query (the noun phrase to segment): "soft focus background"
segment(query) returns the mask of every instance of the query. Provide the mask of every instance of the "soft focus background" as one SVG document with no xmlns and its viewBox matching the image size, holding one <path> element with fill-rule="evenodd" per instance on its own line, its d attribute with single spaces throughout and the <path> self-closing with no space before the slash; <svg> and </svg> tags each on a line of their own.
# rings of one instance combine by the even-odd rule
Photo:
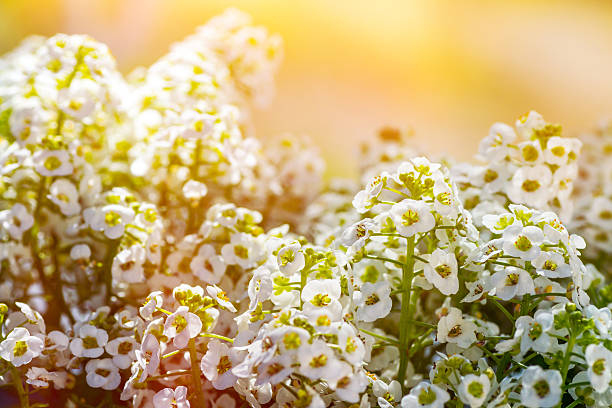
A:
<svg viewBox="0 0 612 408">
<path fill-rule="evenodd" d="M 29 34 L 86 33 L 109 45 L 124 73 L 136 66 L 150 63 L 166 52 L 168 46 L 229 6 L 235 6 L 251 14 L 255 22 L 281 34 L 285 42 L 285 58 L 278 80 L 277 95 L 272 105 L 255 116 L 258 136 L 264 139 L 287 131 L 309 135 L 319 147 L 328 161 L 328 175 L 347 175 L 353 173 L 358 143 L 372 137 L 377 128 L 387 124 L 415 129 L 417 143 L 430 152 L 447 152 L 466 160 L 475 153 L 479 141 L 494 121 L 511 122 L 530 109 L 538 110 L 547 120 L 562 123 L 567 134 L 575 134 L 591 129 L 600 118 L 612 114 L 612 1 L 559 1 L 353 0 L 262 0 L 256 1 L 170 0 L 0 0 L 0 54 L 8 51 Z"/>
</svg>

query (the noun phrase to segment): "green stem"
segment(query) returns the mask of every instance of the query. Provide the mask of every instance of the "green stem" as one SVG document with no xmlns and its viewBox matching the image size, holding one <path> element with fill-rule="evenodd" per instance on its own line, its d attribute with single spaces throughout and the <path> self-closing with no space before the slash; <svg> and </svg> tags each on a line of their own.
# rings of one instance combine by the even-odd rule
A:
<svg viewBox="0 0 612 408">
<path fill-rule="evenodd" d="M 362 328 L 359 328 L 359 330 L 366 334 L 367 334 L 380 340 L 382 340 L 393 344 L 397 346 L 400 343 L 396 340 L 376 333 Z"/>
<path fill-rule="evenodd" d="M 403 391 L 405 391 L 405 386 L 404 384 L 406 371 L 408 363 L 408 347 L 410 340 L 413 326 L 410 322 L 411 314 L 412 283 L 414 275 L 414 256 L 415 242 L 414 237 L 407 238 L 406 262 L 403 266 L 402 271 L 402 295 L 400 321 L 399 346 L 399 355 L 400 359 L 397 377 Z"/>
<path fill-rule="evenodd" d="M 195 342 L 195 338 L 191 338 L 188 343 L 190 360 L 191 366 L 191 376 L 192 384 L 196 392 L 196 403 L 193 405 L 196 407 L 204 407 L 205 403 L 205 400 L 202 388 L 201 380 L 200 363 L 198 360 Z"/>
<path fill-rule="evenodd" d="M 375 260 L 377 260 L 385 262 L 389 262 L 403 267 L 404 264 L 402 262 L 392 259 L 384 257 L 374 256 L 369 255 L 365 255 L 364 258 Z"/>
<path fill-rule="evenodd" d="M 232 343 L 234 342 L 234 339 L 212 333 L 204 333 L 200 334 L 200 337 L 205 337 L 214 338 L 226 341 Z"/>
<path fill-rule="evenodd" d="M 571 334 L 568 342 L 566 351 L 563 362 L 561 372 L 563 380 L 563 383 L 565 383 L 571 359 L 571 355 L 573 348 L 575 344 L 575 339 Z"/>
<path fill-rule="evenodd" d="M 145 378 L 145 381 L 151 381 L 159 379 L 163 379 L 178 376 L 189 375 L 191 372 L 188 370 L 181 370 L 179 371 L 171 372 L 163 375 L 159 375 Z"/>
<path fill-rule="evenodd" d="M 515 319 L 514 318 L 503 305 L 500 304 L 497 300 L 490 298 L 490 299 L 504 314 L 510 321 L 514 324 Z"/>
<path fill-rule="evenodd" d="M 119 247 L 120 243 L 120 239 L 115 239 L 110 242 L 107 251 L 107 253 L 103 262 L 102 271 L 104 281 L 106 288 L 106 298 L 108 304 L 112 295 L 112 267 L 113 261 Z"/>
<path fill-rule="evenodd" d="M 19 371 L 15 368 L 12 368 L 13 381 L 19 397 L 21 407 L 29 408 L 30 406 L 29 397 L 26 390 L 24 388 Z"/>
<path fill-rule="evenodd" d="M 587 381 L 583 381 L 585 382 L 581 382 L 573 383 L 563 387 L 564 389 L 568 389 L 577 387 L 586 386 L 591 386 L 591 383 Z"/>
</svg>

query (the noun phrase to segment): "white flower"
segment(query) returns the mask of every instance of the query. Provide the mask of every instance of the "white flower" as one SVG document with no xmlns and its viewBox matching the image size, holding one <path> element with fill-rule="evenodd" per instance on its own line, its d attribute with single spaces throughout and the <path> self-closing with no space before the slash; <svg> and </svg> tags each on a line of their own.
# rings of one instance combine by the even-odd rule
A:
<svg viewBox="0 0 612 408">
<path fill-rule="evenodd" d="M 391 290 L 388 281 L 381 280 L 373 284 L 368 282 L 362 285 L 359 291 L 355 291 L 353 295 L 354 301 L 357 308 L 356 319 L 366 322 L 372 322 L 388 315 L 392 306 L 392 301 L 390 297 Z"/>
<path fill-rule="evenodd" d="M 537 268 L 537 273 L 548 278 L 565 278 L 571 276 L 571 267 L 566 263 L 562 254 L 554 251 L 544 251 L 533 261 L 533 265 Z"/>
<path fill-rule="evenodd" d="M 89 324 L 85 324 L 78 329 L 78 337 L 74 338 L 70 343 L 70 350 L 72 354 L 78 357 L 95 358 L 101 356 L 104 351 L 104 347 L 108 340 L 108 335 L 106 331 Z"/>
<path fill-rule="evenodd" d="M 89 245 L 85 244 L 75 244 L 71 249 L 70 253 L 70 257 L 74 260 L 81 260 L 79 259 L 87 260 L 89 259 L 91 255 L 91 251 Z"/>
<path fill-rule="evenodd" d="M 271 331 L 269 337 L 275 345 L 276 343 L 283 354 L 294 354 L 298 353 L 303 345 L 307 344 L 310 339 L 310 333 L 304 329 L 292 326 L 284 326 Z"/>
<path fill-rule="evenodd" d="M 552 174 L 549 168 L 545 165 L 540 164 L 532 167 L 528 166 L 519 168 L 514 174 L 511 181 L 511 185 L 508 194 L 511 200 L 516 203 L 521 203 L 538 208 L 545 208 L 547 201 L 551 198 L 551 191 L 550 187 L 552 182 Z"/>
<path fill-rule="evenodd" d="M 128 283 L 134 283 L 143 282 L 145 279 L 143 266 L 146 258 L 146 251 L 141 245 L 134 245 L 119 252 L 113 260 L 112 269 L 112 276 L 116 281 Z"/>
<path fill-rule="evenodd" d="M 237 378 L 232 372 L 232 367 L 238 363 L 236 354 L 236 350 L 230 348 L 225 344 L 216 339 L 212 339 L 208 344 L 208 349 L 201 361 L 201 369 L 206 378 L 212 382 L 214 388 L 218 390 L 223 390 L 233 386 Z"/>
<path fill-rule="evenodd" d="M 503 249 L 506 255 L 518 257 L 526 261 L 534 261 L 540 254 L 541 250 L 540 245 L 544 239 L 544 235 L 541 229 L 535 226 L 528 226 L 524 227 L 511 227 L 506 229 L 503 234 Z"/>
<path fill-rule="evenodd" d="M 159 291 L 152 292 L 146 297 L 145 302 L 142 307 L 139 308 L 139 312 L 142 317 L 146 320 L 150 320 L 153 314 L 157 308 L 161 308 L 163 305 L 163 292 Z"/>
<path fill-rule="evenodd" d="M 117 337 L 106 344 L 105 348 L 108 354 L 112 356 L 113 363 L 120 369 L 127 369 L 135 360 L 136 340 L 132 337 Z"/>
<path fill-rule="evenodd" d="M 366 218 L 355 223 L 343 231 L 341 236 L 338 241 L 339 244 L 348 247 L 347 256 L 351 256 L 361 249 L 365 244 L 367 239 L 370 237 L 371 233 L 376 231 L 379 226 L 375 221 L 369 218 Z"/>
<path fill-rule="evenodd" d="M 173 340 L 173 345 L 180 349 L 186 347 L 190 338 L 194 338 L 199 335 L 202 328 L 202 322 L 198 316 L 190 312 L 188 306 L 180 306 L 175 312 L 168 316 L 164 325 L 164 335 Z"/>
<path fill-rule="evenodd" d="M 440 318 L 437 327 L 437 340 L 442 343 L 454 343 L 463 348 L 467 348 L 476 341 L 476 325 L 471 321 L 463 318 L 461 310 L 451 307 L 447 314 Z"/>
<path fill-rule="evenodd" d="M 521 394 L 521 403 L 527 407 L 532 408 L 547 408 L 552 407 L 558 404 L 560 400 L 562 391 L 561 387 L 562 383 L 562 378 L 560 373 L 556 370 L 544 370 L 539 366 L 530 366 L 523 372 L 521 380 L 522 387 Z"/>
<path fill-rule="evenodd" d="M 284 275 L 289 276 L 303 269 L 305 265 L 305 255 L 300 251 L 301 247 L 300 242 L 295 241 L 283 247 L 278 251 L 277 260 L 278 266 L 280 270 Z"/>
<path fill-rule="evenodd" d="M 482 221 L 483 225 L 489 229 L 492 233 L 497 234 L 501 234 L 507 229 L 511 227 L 521 227 L 522 223 L 518 220 L 514 214 L 510 213 L 504 213 L 499 215 L 491 214 L 487 214 L 482 217 Z"/>
<path fill-rule="evenodd" d="M 80 212 L 81 208 L 79 201 L 79 195 L 77 189 L 73 183 L 65 179 L 58 179 L 53 182 L 49 188 L 49 193 L 48 198 L 59 207 L 61 213 L 67 216 L 72 216 Z"/>
<path fill-rule="evenodd" d="M 435 219 L 428 204 L 424 202 L 408 199 L 406 199 L 392 206 L 390 213 L 398 233 L 406 237 L 410 237 L 418 233 L 422 233 L 427 232 L 434 228 L 435 224 Z"/>
<path fill-rule="evenodd" d="M 437 178 L 433 186 L 434 204 L 434 210 L 445 217 L 454 218 L 457 216 L 460 208 L 459 198 L 447 182 Z"/>
<path fill-rule="evenodd" d="M 335 384 L 334 390 L 336 395 L 340 400 L 351 403 L 358 403 L 360 400 L 360 394 L 365 390 L 369 383 L 368 379 L 362 370 L 358 368 L 355 373 L 348 364 L 342 364 L 338 377 L 339 377 Z"/>
<path fill-rule="evenodd" d="M 380 407 L 383 408 L 387 408 L 394 407 L 386 400 L 396 401 L 400 400 L 402 396 L 402 388 L 399 382 L 395 380 L 392 381 L 388 384 L 383 381 L 384 380 L 377 379 L 372 382 L 372 392 L 377 399 Z"/>
<path fill-rule="evenodd" d="M 527 271 L 514 267 L 507 267 L 491 276 L 490 281 L 495 290 L 495 295 L 504 300 L 509 300 L 515 297 L 522 296 L 526 294 L 535 294 L 535 288 L 533 280 Z"/>
<path fill-rule="evenodd" d="M 517 154 L 520 155 L 520 160 L 525 163 L 532 165 L 539 164 L 543 161 L 542 149 L 538 140 L 530 140 L 519 143 L 518 148 Z"/>
<path fill-rule="evenodd" d="M 49 382 L 53 383 L 55 389 L 61 389 L 65 388 L 68 378 L 68 374 L 64 371 L 53 371 L 49 372 L 47 369 L 39 367 L 30 367 L 26 374 L 26 382 L 31 385 L 35 387 L 45 388 L 49 386 Z"/>
<path fill-rule="evenodd" d="M 28 304 L 20 302 L 15 302 L 15 304 L 20 310 L 9 314 L 6 320 L 6 329 L 11 330 L 16 327 L 19 326 L 25 327 L 32 335 L 44 334 L 46 329 L 44 320 L 41 314 L 30 307 Z"/>
<path fill-rule="evenodd" d="M 189 200 L 198 200 L 205 196 L 208 192 L 207 188 L 205 184 L 194 180 L 188 180 L 183 186 L 182 190 L 185 197 Z"/>
<path fill-rule="evenodd" d="M 254 270 L 253 276 L 250 280 L 247 292 L 250 300 L 249 310 L 254 310 L 258 303 L 269 299 L 273 292 L 273 281 L 267 268 L 261 267 Z"/>
<path fill-rule="evenodd" d="M 603 307 L 599 309 L 594 305 L 588 305 L 585 309 L 585 313 L 587 317 L 593 319 L 595 326 L 599 332 L 603 336 L 608 336 L 611 329 L 612 331 L 612 311 L 607 307 Z"/>
<path fill-rule="evenodd" d="M 326 380 L 335 378 L 338 374 L 337 370 L 340 362 L 336 357 L 334 351 L 324 342 L 320 340 L 314 340 L 311 344 L 307 344 L 301 347 L 297 355 L 300 366 L 300 372 L 305 376 L 312 380 L 316 380 L 321 379 Z"/>
<path fill-rule="evenodd" d="M 544 128 L 547 124 L 542 115 L 537 112 L 533 110 L 522 116 L 516 120 L 515 125 L 517 129 L 519 134 L 526 139 L 530 139 L 533 135 L 535 130 Z"/>
<path fill-rule="evenodd" d="M 462 402 L 469 405 L 472 408 L 479 408 L 484 402 L 491 388 L 491 384 L 489 379 L 486 374 L 481 374 L 479 377 L 473 374 L 469 374 L 464 376 L 458 386 L 458 392 Z"/>
<path fill-rule="evenodd" d="M 73 170 L 73 166 L 70 160 L 70 154 L 64 150 L 38 150 L 33 156 L 36 171 L 41 175 L 47 177 L 66 176 L 72 174 Z"/>
<path fill-rule="evenodd" d="M 20 240 L 24 232 L 30 229 L 34 223 L 34 218 L 28 211 L 24 205 L 20 203 L 16 203 L 10 210 L 5 210 L 0 212 L 0 222 L 3 228 L 7 230 L 13 239 Z"/>
<path fill-rule="evenodd" d="M 587 373 L 593 389 L 598 393 L 602 393 L 610 387 L 610 382 L 612 379 L 612 352 L 602 345 L 589 344 L 586 349 L 585 354 L 585 359 L 588 366 Z"/>
<path fill-rule="evenodd" d="M 257 369 L 258 374 L 255 384 L 257 385 L 268 384 L 275 385 L 286 379 L 293 371 L 294 358 L 293 358 L 292 354 L 280 354 L 272 357 L 261 364 Z"/>
<path fill-rule="evenodd" d="M 556 136 L 548 138 L 546 145 L 546 149 L 544 152 L 544 157 L 547 163 L 554 165 L 561 166 L 568 164 L 571 160 L 572 155 L 575 158 L 581 147 L 582 143 L 581 141 L 575 138 L 567 138 Z"/>
<path fill-rule="evenodd" d="M 231 234 L 230 243 L 224 245 L 221 250 L 221 253 L 225 262 L 230 265 L 237 264 L 243 268 L 248 269 L 257 266 L 264 256 L 263 248 L 258 240 L 250 234 L 240 233 Z"/>
<path fill-rule="evenodd" d="M 188 389 L 184 386 L 179 386 L 175 388 L 177 389 L 167 388 L 163 389 L 159 391 L 154 395 L 153 400 L 153 407 L 156 408 L 190 408 L 190 403 L 187 398 L 187 393 Z"/>
<path fill-rule="evenodd" d="M 364 360 L 366 352 L 365 347 L 362 341 L 358 336 L 353 326 L 343 322 L 337 331 L 338 341 L 338 345 L 346 361 L 358 367 Z"/>
<path fill-rule="evenodd" d="M 149 333 L 144 335 L 141 345 L 140 350 L 136 350 L 135 354 L 139 365 L 142 369 L 142 374 L 139 380 L 140 383 L 145 380 L 148 375 L 153 375 L 157 370 L 159 366 L 161 357 L 161 353 L 159 341 L 157 339 L 153 334 Z"/>
<path fill-rule="evenodd" d="M 389 175 L 385 171 L 383 173 L 372 178 L 367 184 L 364 190 L 362 190 L 356 194 L 352 202 L 353 205 L 359 213 L 365 213 L 369 209 L 376 205 L 378 197 L 382 191 L 383 186 L 386 182 Z"/>
<path fill-rule="evenodd" d="M 607 230 L 612 229 L 612 201 L 608 197 L 602 196 L 594 197 L 590 206 L 586 214 L 585 214 L 587 221 L 593 225 L 598 226 Z"/>
<path fill-rule="evenodd" d="M 9 362 L 16 367 L 29 363 L 34 358 L 38 357 L 41 353 L 44 347 L 44 343 L 42 339 L 36 336 L 32 336 L 26 328 L 21 327 L 17 327 L 10 332 L 4 341 L 0 345 L 0 357 Z"/>
<path fill-rule="evenodd" d="M 69 87 L 61 89 L 58 93 L 58 105 L 62 111 L 80 121 L 87 122 L 91 122 L 92 118 L 90 117 L 94 112 L 95 108 L 103 90 L 102 86 L 94 80 L 74 78 Z"/>
<path fill-rule="evenodd" d="M 488 136 L 481 140 L 479 148 L 479 152 L 481 156 L 491 162 L 496 162 L 506 157 L 509 152 L 508 145 L 512 143 L 516 140 L 516 135 L 513 128 L 503 123 L 496 123 L 491 126 Z"/>
<path fill-rule="evenodd" d="M 521 316 L 516 320 L 515 325 L 517 329 L 516 334 L 521 335 L 521 346 L 520 344 L 521 356 L 531 349 L 537 352 L 543 353 L 548 352 L 553 342 L 548 333 L 553 327 L 554 315 L 547 310 L 538 310 L 535 314 L 533 319 L 531 316 Z"/>
<path fill-rule="evenodd" d="M 435 385 L 424 382 L 421 382 L 415 387 L 411 389 L 410 393 L 402 398 L 401 403 L 401 408 L 443 408 L 445 403 L 450 399 L 449 394 L 443 389 Z"/>
<path fill-rule="evenodd" d="M 215 285 L 211 285 L 206 288 L 208 293 L 221 307 L 230 311 L 234 313 L 237 311 L 234 305 L 230 301 L 226 293 L 220 288 Z"/>
<path fill-rule="evenodd" d="M 191 271 L 200 279 L 205 282 L 211 284 L 218 284 L 226 270 L 226 266 L 221 256 L 217 254 L 215 248 L 209 244 L 204 244 L 199 248 L 198 253 L 191 261 L 190 264 Z"/>
<path fill-rule="evenodd" d="M 429 262 L 424 265 L 424 272 L 425 278 L 437 288 L 439 289 L 442 294 L 449 295 L 457 293 L 459 286 L 457 261 L 454 253 L 437 248 L 439 249 L 434 250 L 429 259 Z"/>
<path fill-rule="evenodd" d="M 87 384 L 93 388 L 101 388 L 107 390 L 114 390 L 119 386 L 121 379 L 118 368 L 108 357 L 104 359 L 95 359 L 88 362 L 85 367 Z"/>
<path fill-rule="evenodd" d="M 304 309 L 305 311 L 323 308 L 329 311 L 330 315 L 333 315 L 333 320 L 337 320 L 342 315 L 342 306 L 339 301 L 341 290 L 339 281 L 334 279 L 326 279 L 322 280 L 312 280 L 306 284 L 302 291 L 301 298 L 304 303 Z"/>
<path fill-rule="evenodd" d="M 110 239 L 116 239 L 122 237 L 126 225 L 132 222 L 134 218 L 134 213 L 132 209 L 116 204 L 110 204 L 100 208 L 87 208 L 84 212 L 84 218 L 87 224 L 95 231 L 103 231 L 106 237 Z"/>
<path fill-rule="evenodd" d="M 46 335 L 45 342 L 45 352 L 50 351 L 56 351 L 54 350 L 60 351 L 67 350 L 69 346 L 69 339 L 67 335 L 60 331 L 55 330 L 50 332 Z"/>
</svg>

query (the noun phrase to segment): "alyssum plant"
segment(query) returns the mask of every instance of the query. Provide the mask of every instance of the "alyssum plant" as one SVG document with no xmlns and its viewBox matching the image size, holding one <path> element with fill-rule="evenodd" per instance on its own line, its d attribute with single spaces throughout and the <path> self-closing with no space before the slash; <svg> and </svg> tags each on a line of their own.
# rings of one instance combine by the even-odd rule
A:
<svg viewBox="0 0 612 408">
<path fill-rule="evenodd" d="M 270 100 L 282 42 L 232 9 L 202 27 L 150 67 L 136 70 L 127 80 L 120 75 L 107 48 L 86 36 L 31 37 L 0 60 L 0 297 L 0 380 L 5 400 L 22 406 L 113 407 L 360 407 L 612 407 L 612 287 L 606 282 L 612 250 L 611 133 L 609 124 L 587 139 L 582 157 L 580 140 L 562 136 L 561 128 L 531 111 L 512 126 L 496 123 L 480 145 L 480 164 L 457 163 L 446 157 L 432 162 L 412 148 L 404 133 L 387 127 L 362 150 L 361 183 L 337 179 L 322 189 L 322 159 L 304 140 L 288 138 L 264 147 L 253 136 L 250 106 Z"/>
</svg>

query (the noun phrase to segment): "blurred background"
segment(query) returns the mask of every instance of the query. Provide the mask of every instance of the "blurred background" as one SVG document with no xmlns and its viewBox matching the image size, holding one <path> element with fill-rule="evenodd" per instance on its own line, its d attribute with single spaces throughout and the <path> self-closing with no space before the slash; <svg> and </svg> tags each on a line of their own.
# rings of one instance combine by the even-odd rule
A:
<svg viewBox="0 0 612 408">
<path fill-rule="evenodd" d="M 276 98 L 270 107 L 255 114 L 258 137 L 263 139 L 289 131 L 307 135 L 318 145 L 328 162 L 328 175 L 348 175 L 354 173 L 358 143 L 372 137 L 377 129 L 385 125 L 414 128 L 417 143 L 429 152 L 448 152 L 461 159 L 469 159 L 476 151 L 479 142 L 494 121 L 513 123 L 516 118 L 531 109 L 539 111 L 547 120 L 563 124 L 566 134 L 576 134 L 591 129 L 600 118 L 612 115 L 612 1 L 551 1 L 361 0 L 262 0 L 256 1 L 176 0 L 0 0 L 0 54 L 8 51 L 29 34 L 85 33 L 108 44 L 125 74 L 136 66 L 149 64 L 165 53 L 171 43 L 181 39 L 213 16 L 232 5 L 250 13 L 256 22 L 283 36 L 285 44 L 285 58 L 278 78 Z"/>
</svg>

